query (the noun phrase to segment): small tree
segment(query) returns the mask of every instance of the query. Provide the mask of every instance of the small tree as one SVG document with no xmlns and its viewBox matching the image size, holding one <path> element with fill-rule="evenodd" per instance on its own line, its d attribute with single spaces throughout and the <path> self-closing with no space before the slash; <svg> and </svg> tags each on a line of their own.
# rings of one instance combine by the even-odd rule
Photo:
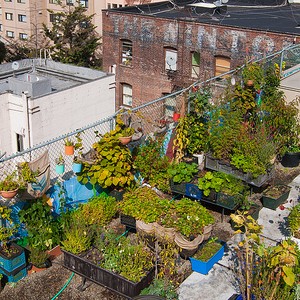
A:
<svg viewBox="0 0 300 300">
<path fill-rule="evenodd" d="M 82 66 L 89 67 L 95 66 L 99 67 L 101 64 L 97 54 L 100 46 L 100 38 L 95 30 L 96 26 L 92 24 L 93 15 L 86 15 L 86 8 L 82 7 L 78 0 L 76 6 L 69 6 L 67 11 L 65 6 L 61 6 L 64 11 L 60 12 L 56 12 L 49 10 L 49 12 L 55 15 L 56 20 L 50 30 L 44 23 L 43 26 L 46 37 L 51 40 L 53 46 L 51 46 L 52 56 L 54 59 L 64 63 L 69 63 Z"/>
</svg>

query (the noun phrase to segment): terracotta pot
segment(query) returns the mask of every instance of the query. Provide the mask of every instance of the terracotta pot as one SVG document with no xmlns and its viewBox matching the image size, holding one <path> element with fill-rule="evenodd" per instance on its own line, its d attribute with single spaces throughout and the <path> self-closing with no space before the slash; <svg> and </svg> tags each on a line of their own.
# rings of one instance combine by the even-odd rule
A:
<svg viewBox="0 0 300 300">
<path fill-rule="evenodd" d="M 73 155 L 74 153 L 74 146 L 65 146 L 65 154 L 68 155 Z"/>
<path fill-rule="evenodd" d="M 16 196 L 16 195 L 18 191 L 18 189 L 14 189 L 16 190 L 8 191 L 0 191 L 0 195 L 4 198 L 9 199 L 11 199 Z"/>
<path fill-rule="evenodd" d="M 248 80 L 246 83 L 246 84 L 248 87 L 252 87 L 254 85 L 254 81 L 252 80 Z"/>
<path fill-rule="evenodd" d="M 124 145 L 127 145 L 130 141 L 131 143 L 132 137 L 133 136 L 127 136 L 129 137 L 119 137 L 120 142 Z"/>
</svg>

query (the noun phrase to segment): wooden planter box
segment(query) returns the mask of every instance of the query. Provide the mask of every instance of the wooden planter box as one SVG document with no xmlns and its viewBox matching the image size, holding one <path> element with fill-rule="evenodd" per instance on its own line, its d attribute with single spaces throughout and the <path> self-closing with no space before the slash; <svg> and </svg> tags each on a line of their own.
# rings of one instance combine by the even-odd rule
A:
<svg viewBox="0 0 300 300">
<path fill-rule="evenodd" d="M 278 185 L 267 188 L 263 193 L 262 196 L 262 203 L 264 207 L 269 208 L 273 210 L 276 210 L 277 207 L 286 201 L 289 195 L 291 188 L 291 187 L 284 185 Z M 276 196 L 272 196 L 270 193 L 273 188 L 279 188 L 281 192 L 280 195 Z"/>
<path fill-rule="evenodd" d="M 222 242 L 222 247 L 216 252 L 214 256 L 213 256 L 206 262 L 190 257 L 191 264 L 193 272 L 194 271 L 205 275 L 209 274 L 208 273 L 212 268 L 214 264 L 218 262 L 222 258 L 224 254 L 225 242 Z"/>
<path fill-rule="evenodd" d="M 78 256 L 63 250 L 62 251 L 64 254 L 64 260 L 63 265 L 68 269 L 84 277 L 89 280 L 101 285 L 125 297 L 130 298 L 134 297 L 140 294 L 141 290 L 149 286 L 154 277 L 155 269 L 154 267 L 150 270 L 146 276 L 140 281 L 136 283 L 130 281 L 119 275 L 98 266 L 83 257 Z"/>
</svg>

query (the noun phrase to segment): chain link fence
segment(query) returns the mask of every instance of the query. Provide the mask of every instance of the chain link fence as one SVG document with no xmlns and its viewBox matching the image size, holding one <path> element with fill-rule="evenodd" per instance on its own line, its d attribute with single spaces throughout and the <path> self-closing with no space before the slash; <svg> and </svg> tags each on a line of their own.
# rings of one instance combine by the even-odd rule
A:
<svg viewBox="0 0 300 300">
<path fill-rule="evenodd" d="M 67 180 L 75 175 L 72 170 L 73 156 L 64 156 L 64 139 L 68 138 L 76 142 L 75 136 L 79 133 L 83 143 L 83 153 L 88 152 L 96 141 L 98 136 L 114 129 L 116 114 L 107 118 L 85 127 L 35 146 L 24 151 L 5 157 L 0 158 L 0 181 L 7 174 L 9 174 L 16 170 L 18 163 L 22 162 L 35 160 L 47 150 L 49 154 L 50 164 L 50 175 L 52 183 L 59 179 Z M 196 82 L 190 86 L 174 93 L 160 98 L 148 103 L 128 111 L 119 112 L 128 120 L 132 123 L 139 123 L 145 135 L 160 131 L 167 122 L 171 121 L 174 112 L 178 112 L 185 111 L 188 104 L 186 99 L 186 95 L 194 85 L 202 87 L 210 83 L 215 91 L 217 85 L 225 86 L 225 80 L 219 80 L 225 77 L 223 74 L 202 82 Z M 256 61 L 264 61 L 270 63 L 278 63 L 281 71 L 283 63 L 290 68 L 293 67 L 300 62 L 300 48 L 298 44 Z M 62 154 L 65 160 L 65 172 L 60 178 L 55 171 L 55 160 Z M 233 70 L 226 73 L 227 79 L 231 75 L 236 74 L 237 70 Z"/>
</svg>

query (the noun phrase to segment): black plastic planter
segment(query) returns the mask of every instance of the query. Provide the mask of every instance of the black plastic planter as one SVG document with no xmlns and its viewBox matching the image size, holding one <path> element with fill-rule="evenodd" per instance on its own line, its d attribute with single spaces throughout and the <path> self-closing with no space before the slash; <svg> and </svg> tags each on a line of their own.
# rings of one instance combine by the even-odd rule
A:
<svg viewBox="0 0 300 300">
<path fill-rule="evenodd" d="M 154 267 L 150 270 L 146 276 L 136 283 L 128 280 L 121 276 L 112 272 L 102 268 L 94 264 L 90 261 L 83 257 L 70 253 L 66 251 L 62 250 L 64 256 L 64 260 L 63 265 L 68 269 L 82 276 L 87 279 L 103 286 L 125 297 L 130 298 L 138 296 L 143 289 L 149 286 L 154 277 L 155 271 Z"/>
<path fill-rule="evenodd" d="M 300 153 L 298 152 L 287 152 L 282 158 L 281 162 L 282 166 L 290 168 L 297 167 L 299 165 L 300 159 Z"/>
</svg>

